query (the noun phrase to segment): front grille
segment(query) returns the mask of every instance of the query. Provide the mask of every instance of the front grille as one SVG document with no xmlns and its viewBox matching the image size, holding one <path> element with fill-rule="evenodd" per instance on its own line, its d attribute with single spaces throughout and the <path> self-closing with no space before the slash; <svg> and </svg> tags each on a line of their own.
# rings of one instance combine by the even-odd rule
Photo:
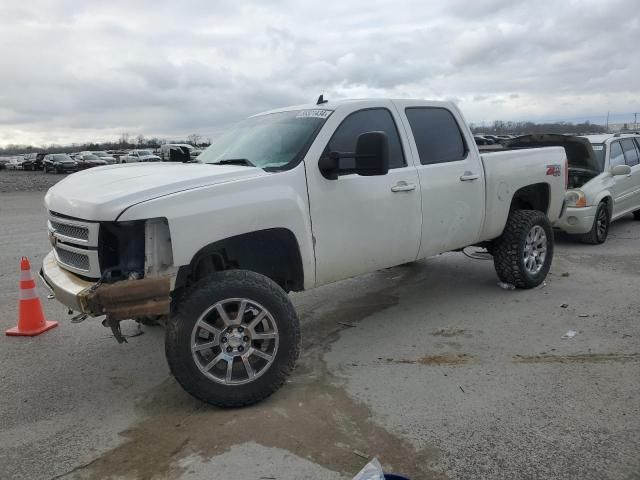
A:
<svg viewBox="0 0 640 480">
<path fill-rule="evenodd" d="M 56 253 L 60 262 L 70 267 L 85 271 L 90 271 L 90 263 L 89 256 L 84 254 L 74 252 L 64 249 L 60 248 L 56 248 Z"/>
<path fill-rule="evenodd" d="M 55 231 L 61 235 L 71 238 L 86 241 L 88 241 L 89 237 L 89 229 L 85 227 L 61 223 L 50 220 L 50 224 Z"/>
</svg>

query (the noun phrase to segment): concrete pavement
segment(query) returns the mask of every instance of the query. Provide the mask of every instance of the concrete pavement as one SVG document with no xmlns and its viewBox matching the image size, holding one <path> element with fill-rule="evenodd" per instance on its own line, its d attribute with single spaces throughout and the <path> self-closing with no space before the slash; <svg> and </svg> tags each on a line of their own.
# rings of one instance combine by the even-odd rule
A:
<svg viewBox="0 0 640 480">
<path fill-rule="evenodd" d="M 377 456 L 386 467 L 418 478 L 543 478 L 628 479 L 640 477 L 640 284 L 640 223 L 628 218 L 613 225 L 609 241 L 604 246 L 585 246 L 560 238 L 546 287 L 523 292 L 498 289 L 492 263 L 450 254 L 292 295 L 302 321 L 304 348 L 299 366 L 288 384 L 263 404 L 240 410 L 221 410 L 206 406 L 186 395 L 169 375 L 163 352 L 163 329 L 144 326 L 144 333 L 119 346 L 97 319 L 71 325 L 64 308 L 54 302 L 44 302 L 47 317 L 61 322 L 61 326 L 35 339 L 0 337 L 0 478 L 241 478 L 314 479 L 351 478 L 369 457 Z M 0 193 L 0 328 L 5 329 L 15 324 L 18 259 L 26 253 L 36 266 L 48 250 L 42 192 Z M 124 324 L 124 334 L 137 334 L 137 326 L 132 322 Z M 579 332 L 573 340 L 560 338 L 569 328 Z"/>
</svg>

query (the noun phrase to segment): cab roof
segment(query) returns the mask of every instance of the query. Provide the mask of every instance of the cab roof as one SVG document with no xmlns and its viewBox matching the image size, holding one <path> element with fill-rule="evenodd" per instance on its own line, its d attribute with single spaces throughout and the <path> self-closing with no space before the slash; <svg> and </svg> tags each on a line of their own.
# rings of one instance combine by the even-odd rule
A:
<svg viewBox="0 0 640 480">
<path fill-rule="evenodd" d="M 378 105 L 382 102 L 392 102 L 396 101 L 409 102 L 415 102 L 416 106 L 423 105 L 435 105 L 444 106 L 451 108 L 454 106 L 452 102 L 444 101 L 434 101 L 422 99 L 402 99 L 380 98 L 364 98 L 360 99 L 346 99 L 326 101 L 320 104 L 312 103 L 289 106 L 259 113 L 253 116 L 258 116 L 276 113 L 299 110 L 336 110 L 342 106 L 347 105 L 360 104 L 364 108 Z"/>
</svg>

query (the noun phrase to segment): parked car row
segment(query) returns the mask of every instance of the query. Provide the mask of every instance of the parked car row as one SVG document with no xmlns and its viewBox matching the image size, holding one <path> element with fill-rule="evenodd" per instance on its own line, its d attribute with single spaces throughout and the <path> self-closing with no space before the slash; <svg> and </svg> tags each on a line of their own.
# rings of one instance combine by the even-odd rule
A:
<svg viewBox="0 0 640 480">
<path fill-rule="evenodd" d="M 30 153 L 0 162 L 1 168 L 14 169 L 22 169 L 32 171 L 41 170 L 55 172 L 73 171 L 71 161 L 76 163 L 75 169 L 78 170 L 95 166 L 123 163 L 152 162 L 168 161 L 177 162 L 184 162 L 193 161 L 203 151 L 188 144 L 165 144 L 156 153 L 150 149 L 117 150 L 97 151 L 85 151 L 67 154 L 62 153 L 50 154 L 46 152 Z M 45 159 L 49 155 L 49 161 L 45 166 Z M 61 155 L 67 157 L 54 157 Z"/>
<path fill-rule="evenodd" d="M 500 144 L 504 141 L 510 140 L 516 137 L 513 135 L 505 135 L 475 134 L 474 139 L 477 145 L 489 145 Z"/>
</svg>

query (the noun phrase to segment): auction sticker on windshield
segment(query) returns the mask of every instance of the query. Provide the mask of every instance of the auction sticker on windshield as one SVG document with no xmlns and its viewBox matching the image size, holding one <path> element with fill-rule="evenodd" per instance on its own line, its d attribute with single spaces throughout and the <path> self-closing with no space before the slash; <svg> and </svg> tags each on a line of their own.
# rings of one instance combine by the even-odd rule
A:
<svg viewBox="0 0 640 480">
<path fill-rule="evenodd" d="M 325 119 L 329 117 L 333 110 L 317 109 L 313 109 L 311 110 L 303 110 L 299 112 L 296 116 L 296 118 L 318 118 Z"/>
<path fill-rule="evenodd" d="M 603 150 L 603 145 L 592 145 L 593 150 L 595 151 L 599 151 Z"/>
</svg>

